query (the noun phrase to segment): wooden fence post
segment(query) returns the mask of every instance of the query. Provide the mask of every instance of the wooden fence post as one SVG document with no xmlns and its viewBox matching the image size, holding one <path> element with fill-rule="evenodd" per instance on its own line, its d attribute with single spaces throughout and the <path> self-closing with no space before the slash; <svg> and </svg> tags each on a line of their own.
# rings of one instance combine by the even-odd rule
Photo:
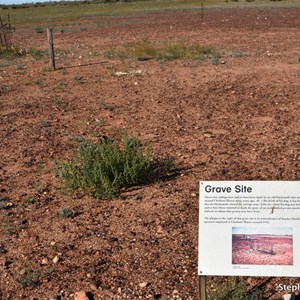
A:
<svg viewBox="0 0 300 300">
<path fill-rule="evenodd" d="M 53 36 L 52 29 L 47 28 L 47 35 L 49 47 L 49 52 L 50 66 L 54 71 L 55 69 L 55 58 L 54 49 Z"/>
<path fill-rule="evenodd" d="M 206 277 L 202 275 L 198 276 L 198 299 L 201 300 L 207 300 L 206 285 Z"/>
</svg>

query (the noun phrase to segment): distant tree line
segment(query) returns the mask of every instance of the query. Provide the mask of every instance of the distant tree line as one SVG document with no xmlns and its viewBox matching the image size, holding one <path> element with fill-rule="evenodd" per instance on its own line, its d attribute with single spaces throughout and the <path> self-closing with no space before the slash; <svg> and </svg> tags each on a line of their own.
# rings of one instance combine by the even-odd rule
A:
<svg viewBox="0 0 300 300">
<path fill-rule="evenodd" d="M 20 4 L 0 4 L 0 9 L 22 9 L 39 7 L 60 6 L 79 6 L 89 4 L 108 3 L 127 2 L 131 2 L 142 1 L 140 0 L 86 0 L 78 1 L 74 0 L 76 1 L 56 1 L 36 2 Z M 141 0 L 144 1 L 150 1 L 148 0 Z"/>
</svg>

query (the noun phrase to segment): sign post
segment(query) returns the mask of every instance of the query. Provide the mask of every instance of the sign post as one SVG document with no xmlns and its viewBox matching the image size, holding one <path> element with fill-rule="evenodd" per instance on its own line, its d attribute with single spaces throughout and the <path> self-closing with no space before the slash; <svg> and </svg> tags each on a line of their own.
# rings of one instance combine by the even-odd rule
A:
<svg viewBox="0 0 300 300">
<path fill-rule="evenodd" d="M 198 276 L 198 290 L 199 300 L 207 300 L 206 287 L 206 277 L 204 276 Z"/>
</svg>

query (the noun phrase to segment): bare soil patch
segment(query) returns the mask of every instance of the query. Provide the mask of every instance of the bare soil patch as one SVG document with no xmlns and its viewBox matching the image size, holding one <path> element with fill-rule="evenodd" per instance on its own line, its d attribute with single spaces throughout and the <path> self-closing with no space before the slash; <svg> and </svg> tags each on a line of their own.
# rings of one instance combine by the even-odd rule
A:
<svg viewBox="0 0 300 300">
<path fill-rule="evenodd" d="M 285 9 L 214 9 L 206 11 L 205 18 L 201 20 L 199 11 L 179 11 L 120 17 L 104 16 L 97 19 L 56 24 L 55 47 L 64 50 L 57 57 L 57 71 L 47 71 L 47 58 L 36 59 L 29 55 L 12 61 L 1 60 L 0 79 L 0 189 L 2 206 L 0 210 L 0 299 L 48 299 L 57 294 L 63 299 L 71 299 L 74 293 L 81 290 L 90 291 L 96 299 L 197 299 L 198 180 L 299 180 L 299 105 L 300 79 L 299 8 Z M 59 188 L 61 183 L 55 174 L 55 160 L 70 159 L 82 140 L 94 141 L 103 135 L 111 136 L 121 134 L 126 129 L 140 134 L 142 140 L 151 141 L 154 154 L 163 156 L 173 155 L 179 169 L 177 177 L 151 185 L 125 190 L 117 199 L 101 201 L 76 193 L 69 193 Z M 160 42 L 169 41 L 183 41 L 187 43 L 199 43 L 213 47 L 222 53 L 220 61 L 213 62 L 211 58 L 193 61 L 184 60 L 166 61 L 109 60 L 102 55 L 107 49 L 143 39 Z M 46 35 L 35 33 L 32 25 L 17 29 L 13 41 L 25 49 L 47 49 Z M 281 299 L 277 287 L 278 282 L 288 284 L 297 283 L 297 278 L 271 278 L 263 285 L 265 297 L 269 299 Z M 115 72 L 135 71 L 141 69 L 141 76 L 114 76 Z M 257 284 L 258 278 L 246 278 L 249 288 Z M 67 208 L 74 213 L 69 217 L 62 217 L 61 211 Z M 24 275 L 29 276 L 28 286 L 24 285 Z M 210 288 L 214 289 L 214 278 L 210 278 Z"/>
</svg>

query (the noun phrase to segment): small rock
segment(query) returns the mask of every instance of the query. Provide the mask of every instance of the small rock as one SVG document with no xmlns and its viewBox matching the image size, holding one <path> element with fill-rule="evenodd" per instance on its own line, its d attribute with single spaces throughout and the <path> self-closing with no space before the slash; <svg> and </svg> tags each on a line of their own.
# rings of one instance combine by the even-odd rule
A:
<svg viewBox="0 0 300 300">
<path fill-rule="evenodd" d="M 122 72 L 118 71 L 120 72 L 115 72 L 114 75 L 117 76 L 126 76 L 130 75 L 137 76 L 142 74 L 142 71 L 141 70 L 138 70 L 134 71 L 130 71 Z"/>
<path fill-rule="evenodd" d="M 26 269 L 22 269 L 19 274 L 22 276 L 23 275 L 28 271 Z"/>
<path fill-rule="evenodd" d="M 55 246 L 53 245 L 57 244 L 53 241 L 51 241 L 50 244 L 51 246 Z"/>
<path fill-rule="evenodd" d="M 295 299 L 295 295 L 291 294 L 285 294 L 284 296 L 283 294 L 283 299 L 286 300 L 294 300 Z"/>
<path fill-rule="evenodd" d="M 0 265 L 3 266 L 1 265 L 5 266 L 6 262 L 6 258 L 4 257 L 0 257 Z"/>
<path fill-rule="evenodd" d="M 164 232 L 164 230 L 162 226 L 158 225 L 157 228 L 157 233 L 159 234 L 163 234 Z"/>
<path fill-rule="evenodd" d="M 197 194 L 195 193 L 191 193 L 192 198 L 193 197 L 197 197 Z"/>
<path fill-rule="evenodd" d="M 86 292 L 82 291 L 78 291 L 80 292 L 76 292 L 74 296 L 74 300 L 89 300 L 88 296 L 87 296 Z"/>
<path fill-rule="evenodd" d="M 139 287 L 144 288 L 148 286 L 150 284 L 147 282 L 143 282 L 139 284 Z"/>
<path fill-rule="evenodd" d="M 174 290 L 172 294 L 173 295 L 173 299 L 177 299 L 179 297 L 179 293 L 178 290 Z"/>
<path fill-rule="evenodd" d="M 89 285 L 91 290 L 98 290 L 98 288 L 96 284 L 94 283 L 92 283 Z"/>
<path fill-rule="evenodd" d="M 53 259 L 53 263 L 55 264 L 59 262 L 58 261 L 61 259 L 57 256 L 56 255 Z"/>
<path fill-rule="evenodd" d="M 213 136 L 212 132 L 208 131 L 207 131 L 203 133 L 204 137 L 209 138 L 211 138 Z"/>
<path fill-rule="evenodd" d="M 43 265 L 47 265 L 49 262 L 47 258 L 46 258 L 42 259 L 41 265 L 42 264 Z"/>
</svg>

